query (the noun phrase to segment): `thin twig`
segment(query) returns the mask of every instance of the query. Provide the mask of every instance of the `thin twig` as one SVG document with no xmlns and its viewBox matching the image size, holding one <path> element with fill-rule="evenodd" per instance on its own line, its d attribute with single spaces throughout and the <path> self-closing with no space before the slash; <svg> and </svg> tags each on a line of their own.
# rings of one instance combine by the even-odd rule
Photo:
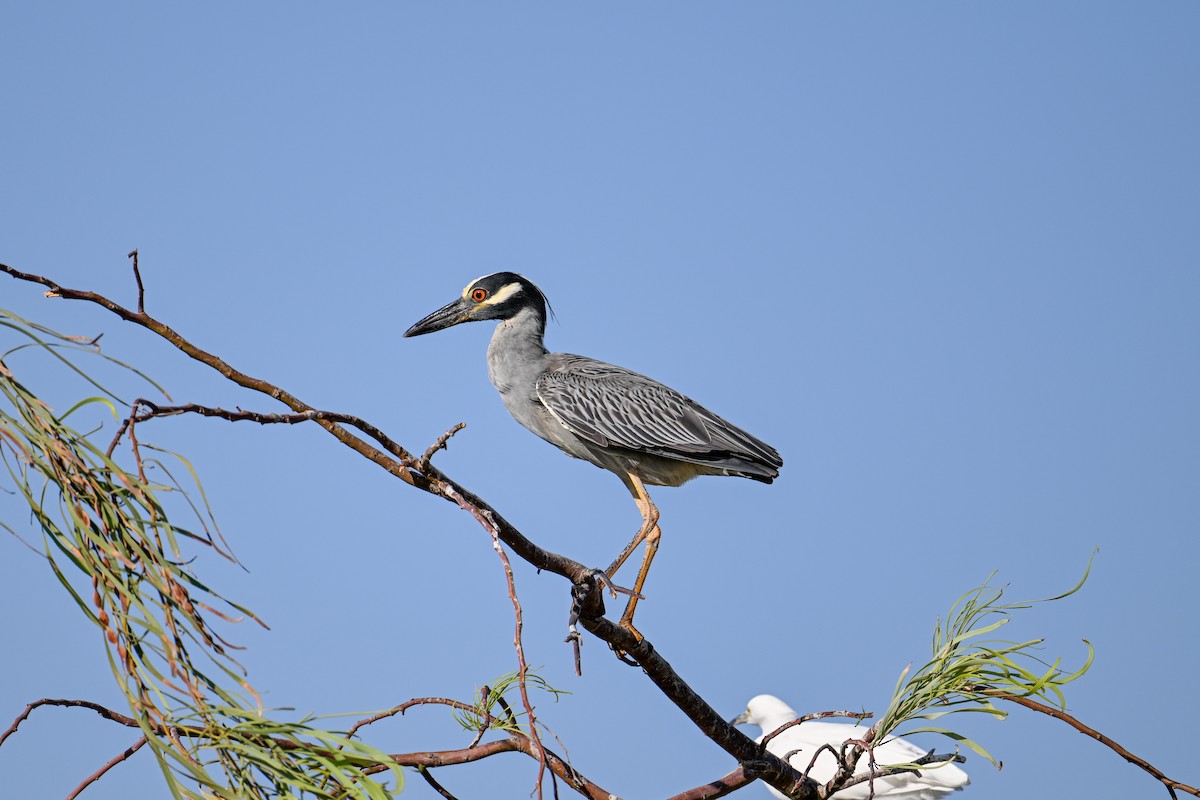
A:
<svg viewBox="0 0 1200 800">
<path fill-rule="evenodd" d="M 347 738 L 352 738 L 360 729 L 397 714 L 402 714 L 413 705 L 420 704 L 414 701 L 409 701 L 405 703 L 375 714 L 361 720 L 355 722 L 347 731 Z M 427 701 L 433 702 L 435 698 L 422 698 Z M 442 700 L 448 704 L 454 702 L 449 700 Z"/>
<path fill-rule="evenodd" d="M 505 721 L 510 725 L 515 727 L 518 723 L 516 717 L 511 708 L 508 704 L 506 699 L 502 695 L 497 697 L 497 703 L 505 714 Z"/>
<path fill-rule="evenodd" d="M 516 591 L 514 573 L 499 536 L 499 531 L 493 520 L 489 519 L 488 530 L 491 535 L 494 549 L 502 563 L 507 584 L 508 594 L 514 610 L 515 625 L 513 642 L 518 660 L 518 688 L 527 717 L 530 735 L 537 748 L 539 764 L 536 786 L 537 797 L 541 800 L 543 780 L 547 766 L 543 746 L 537 728 L 538 723 L 528 693 L 527 681 L 528 667 L 524 652 L 523 639 L 523 615 L 521 605 Z"/>
<path fill-rule="evenodd" d="M 129 418 L 128 433 L 130 444 L 130 449 L 133 455 L 137 468 L 139 480 L 144 484 L 147 482 L 140 450 L 136 436 L 134 420 L 134 415 L 137 409 L 137 405 L 135 402 Z M 115 438 L 113 444 L 117 444 Z"/>
<path fill-rule="evenodd" d="M 868 796 L 874 797 L 875 762 L 874 757 L 874 744 L 877 728 L 873 726 L 859 739 L 853 738 L 843 741 L 835 755 L 839 768 L 825 786 L 827 794 L 831 794 L 854 780 L 856 769 L 861 758 L 865 753 L 868 757 L 868 779 L 871 783 Z M 810 771 L 816 759 L 815 755 L 809 767 Z"/>
<path fill-rule="evenodd" d="M 396 708 L 402 715 L 409 709 L 416 706 L 427 705 L 446 705 L 461 710 L 473 713 L 477 713 L 487 717 L 494 722 L 494 718 L 472 705 L 464 702 L 446 698 L 428 697 L 412 698 Z"/>
<path fill-rule="evenodd" d="M 474 762 L 504 752 L 520 752 L 536 759 L 544 758 L 548 768 L 575 790 L 591 800 L 607 800 L 615 796 L 593 783 L 550 750 L 535 744 L 523 732 L 511 732 L 508 738 L 482 744 L 474 748 L 445 751 L 426 751 L 388 755 L 389 761 L 369 766 L 363 770 L 364 774 L 375 774 L 392 769 L 395 765 L 411 767 L 437 767 Z M 19 727 L 34 709 L 43 706 L 73 707 L 90 709 L 109 720 L 130 728 L 140 728 L 137 720 L 90 701 L 46 698 L 28 704 L 0 738 L 0 744 Z M 169 726 L 150 722 L 150 729 L 158 735 L 169 735 L 175 738 L 205 738 L 212 735 L 203 729 L 185 726 Z M 427 697 L 410 700 L 393 710 L 400 713 L 416 705 L 439 704 L 479 713 L 473 705 L 453 700 Z M 319 755 L 332 755 L 332 751 L 309 747 L 291 740 L 263 736 L 261 740 L 288 751 L 307 749 Z"/>
<path fill-rule="evenodd" d="M 141 326 L 161 337 L 193 359 L 208 366 L 235 384 L 270 396 L 297 412 L 314 410 L 294 395 L 267 381 L 255 378 L 235 369 L 218 357 L 196 346 L 168 326 L 142 311 L 132 311 L 98 293 L 72 289 L 60 285 L 46 277 L 22 272 L 0 263 L 0 270 L 15 278 L 47 287 L 46 296 L 94 303 L 110 311 L 120 318 Z M 344 444 L 409 484 L 424 488 L 419 477 L 412 474 L 405 464 L 401 463 L 363 441 L 333 422 L 317 419 L 318 423 Z"/>
<path fill-rule="evenodd" d="M 836 749 L 829 743 L 823 743 L 817 749 L 812 756 L 808 764 L 803 771 L 806 776 L 810 775 L 820 755 L 824 752 L 828 751 L 839 764 L 844 764 L 844 759 L 837 749 Z M 801 750 L 794 750 L 784 754 L 784 760 L 790 761 L 793 755 L 797 754 Z"/>
<path fill-rule="evenodd" d="M 920 771 L 912 767 L 888 767 L 880 768 L 876 767 L 869 771 L 855 775 L 844 783 L 839 785 L 839 791 L 858 784 L 900 774 L 920 774 Z M 940 765 L 952 762 L 964 763 L 967 758 L 958 754 L 937 754 L 932 752 L 908 762 L 917 765 Z"/>
<path fill-rule="evenodd" d="M 459 422 L 439 437 L 424 453 L 417 461 L 414 466 L 418 470 L 422 472 L 427 470 L 433 456 L 440 450 L 448 448 L 448 440 L 467 426 L 464 422 Z"/>
<path fill-rule="evenodd" d="M 415 460 L 406 450 L 376 427 L 357 416 L 310 408 L 293 414 L 255 412 L 238 409 L 233 411 L 191 403 L 172 406 L 162 406 L 144 398 L 138 398 L 133 402 L 131 415 L 119 427 L 107 452 L 109 457 L 126 431 L 131 431 L 134 424 L 156 418 L 191 413 L 207 417 L 224 419 L 233 422 L 247 421 L 262 424 L 286 424 L 291 425 L 317 421 L 345 424 L 358 429 L 367 434 L 406 466 L 415 465 Z M 138 414 L 138 408 L 145 408 L 144 412 Z"/>
<path fill-rule="evenodd" d="M 1062 721 L 1083 734 L 1092 738 L 1109 748 L 1128 762 L 1135 765 L 1161 782 L 1167 789 L 1172 798 L 1176 797 L 1175 789 L 1200 798 L 1200 789 L 1171 779 L 1147 761 L 1133 753 L 1109 737 L 1086 725 L 1070 714 L 1051 706 L 1029 698 L 982 685 L 964 686 L 964 690 L 1006 700 Z"/>
<path fill-rule="evenodd" d="M 590 633 L 634 658 L 664 695 L 689 717 L 705 735 L 740 762 L 755 761 L 763 764 L 758 776 L 775 788 L 794 794 L 809 784 L 791 766 L 769 753 L 761 753 L 756 744 L 719 715 L 678 675 L 667 661 L 657 654 L 648 638 L 640 640 L 603 616 L 603 603 L 599 592 L 592 592 L 583 597 L 584 607 L 579 609 L 579 621 Z M 414 458 L 397 445 L 392 449 L 366 427 L 354 425 L 385 448 L 376 447 L 329 418 L 314 417 L 315 421 L 343 444 L 410 485 L 450 501 L 472 514 L 485 528 L 536 569 L 551 571 L 568 579 L 574 585 L 594 582 L 594 569 L 536 545 L 481 498 L 454 481 L 431 464 L 425 474 L 411 469 Z M 0 263 L 0 270 L 15 278 L 45 286 L 47 295 L 97 304 L 122 319 L 141 326 L 163 338 L 191 358 L 206 365 L 235 384 L 265 394 L 298 413 L 320 413 L 294 395 L 269 382 L 238 371 L 218 357 L 196 346 L 170 327 L 143 312 L 134 312 L 100 294 L 63 287 L 46 277 L 25 273 Z"/>
<path fill-rule="evenodd" d="M 98 770 L 87 778 L 80 784 L 67 796 L 65 800 L 74 800 L 89 786 L 100 778 L 115 766 L 129 758 L 147 743 L 147 738 L 143 735 L 130 747 L 107 762 Z"/>
<path fill-rule="evenodd" d="M 577 587 L 594 579 L 586 567 L 570 559 L 538 547 L 479 498 L 429 464 L 427 474 L 413 472 L 414 458 L 372 426 L 352 417 L 317 411 L 272 383 L 239 372 L 214 355 L 203 350 L 144 312 L 144 288 L 133 250 L 135 276 L 140 294 L 136 313 L 99 294 L 66 288 L 43 276 L 34 275 L 0 264 L 0 270 L 18 279 L 46 286 L 46 296 L 89 301 L 162 337 L 190 357 L 206 365 L 237 385 L 266 394 L 292 409 L 297 415 L 317 422 L 341 442 L 410 485 L 449 500 L 475 515 L 497 537 L 538 570 L 546 569 L 567 578 Z M 742 762 L 754 760 L 756 745 L 716 714 L 655 651 L 649 640 L 636 641 L 629 633 L 602 616 L 601 598 L 593 595 L 579 611 L 579 620 L 593 635 L 633 655 L 654 683 L 712 740 Z M 1070 715 L 1031 700 L 986 687 L 976 687 L 983 693 L 1008 700 L 1059 719 L 1098 741 L 1162 782 L 1174 798 L 1176 789 L 1200 797 L 1200 790 L 1169 779 L 1152 765 Z M 758 776 L 777 789 L 795 792 L 803 780 L 793 768 L 768 753 L 760 756 L 764 768 Z M 341 423 L 357 428 L 383 446 L 383 451 L 344 429 Z M 0 744 L 11 735 L 36 704 L 31 704 L 0 738 Z M 108 718 L 136 727 L 136 721 L 108 711 Z M 53 703 L 97 708 L 83 701 L 45 701 L 39 704 Z M 188 729 L 177 728 L 183 735 L 193 735 Z M 491 524 L 482 521 L 485 513 Z"/>
<path fill-rule="evenodd" d="M 490 727 L 492 721 L 491 717 L 486 716 L 482 718 L 477 734 L 468 747 L 474 747 L 480 742 Z M 479 708 L 486 708 L 491 690 L 486 684 L 480 689 L 480 701 Z M 504 699 L 500 695 L 499 700 L 504 704 Z"/>
<path fill-rule="evenodd" d="M 422 767 L 417 769 L 418 774 L 440 795 L 448 800 L 458 800 L 450 793 L 434 779 L 429 769 Z"/>
<path fill-rule="evenodd" d="M 874 716 L 873 712 L 853 712 L 847 711 L 830 711 L 820 712 L 803 715 L 784 724 L 764 736 L 759 745 L 765 748 L 768 743 L 786 730 L 812 720 L 834 717 L 843 718 L 852 718 L 860 721 Z"/>
<path fill-rule="evenodd" d="M 714 800 L 725 796 L 757 780 L 758 776 L 740 765 L 735 770 L 720 778 L 703 785 L 690 789 L 667 798 L 667 800 Z"/>
<path fill-rule="evenodd" d="M 104 718 L 129 727 L 139 727 L 137 720 L 114 711 L 103 706 L 89 701 L 77 700 L 43 698 L 28 704 L 4 733 L 0 737 L 0 747 L 7 740 L 30 715 L 32 711 L 40 707 L 47 706 L 85 708 L 94 711 Z"/>
<path fill-rule="evenodd" d="M 139 314 L 144 314 L 144 296 L 145 292 L 143 283 L 139 268 L 138 259 L 138 250 L 135 248 L 126 256 L 132 259 L 132 266 L 137 286 L 138 292 L 137 308 Z"/>
</svg>

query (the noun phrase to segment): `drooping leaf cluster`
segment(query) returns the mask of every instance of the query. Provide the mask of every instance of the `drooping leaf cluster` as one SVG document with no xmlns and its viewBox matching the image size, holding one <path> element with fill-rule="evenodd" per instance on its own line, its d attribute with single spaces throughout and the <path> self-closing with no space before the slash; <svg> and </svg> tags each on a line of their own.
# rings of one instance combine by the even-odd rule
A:
<svg viewBox="0 0 1200 800">
<path fill-rule="evenodd" d="M 229 654 L 234 647 L 213 628 L 213 623 L 255 618 L 251 611 L 228 600 L 200 580 L 190 565 L 198 549 L 233 559 L 220 540 L 196 473 L 183 457 L 126 437 L 128 466 L 96 442 L 99 430 L 84 433 L 71 426 L 73 419 L 99 409 L 117 428 L 128 418 L 131 406 L 76 363 L 91 357 L 120 368 L 162 392 L 147 376 L 101 353 L 94 342 L 67 336 L 0 310 L 0 453 L 12 490 L 26 501 L 48 566 L 85 615 L 101 629 L 114 676 L 175 798 L 388 798 L 404 784 L 399 767 L 391 764 L 390 785 L 369 776 L 365 769 L 390 762 L 384 753 L 346 736 L 311 725 L 310 718 L 296 722 L 273 720 L 262 708 L 243 670 Z M 48 364 L 79 375 L 98 392 L 59 413 L 18 377 L 11 365 L 19 361 L 29 374 L 45 375 Z M 195 520 L 195 530 L 179 526 L 167 513 L 168 498 Z M 188 493 L 172 476 L 170 463 L 184 467 L 192 487 Z M 21 537 L 14 523 L 0 519 L 0 526 Z"/>
<path fill-rule="evenodd" d="M 1034 699 L 1065 709 L 1063 687 L 1085 674 L 1092 664 L 1094 650 L 1086 639 L 1087 656 L 1081 667 L 1069 673 L 1060 668 L 1061 658 L 1047 664 L 1036 651 L 1044 640 L 1012 641 L 986 638 L 1011 621 L 1012 612 L 1063 599 L 1079 591 L 1087 580 L 1091 561 L 1078 583 L 1062 594 L 1039 600 L 1002 603 L 1006 587 L 990 585 L 993 576 L 955 601 L 944 620 L 938 620 L 933 633 L 931 659 L 913 673 L 910 666 L 902 670 L 888 708 L 877 723 L 876 741 L 880 741 L 907 723 L 917 720 L 932 721 L 954 713 L 984 713 L 1002 720 L 1008 713 L 994 702 L 1003 695 Z M 939 725 L 904 729 L 905 734 L 928 732 L 942 734 L 969 748 L 998 766 L 997 760 L 977 742 Z"/>
</svg>

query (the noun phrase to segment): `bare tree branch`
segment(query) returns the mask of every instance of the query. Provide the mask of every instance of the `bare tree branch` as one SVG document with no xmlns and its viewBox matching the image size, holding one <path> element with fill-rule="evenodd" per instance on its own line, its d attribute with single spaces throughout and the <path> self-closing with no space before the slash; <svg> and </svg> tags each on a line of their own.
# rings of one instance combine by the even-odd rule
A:
<svg viewBox="0 0 1200 800">
<path fill-rule="evenodd" d="M 147 738 L 143 735 L 132 745 L 109 761 L 82 782 L 67 796 L 65 800 L 74 800 L 89 786 L 98 780 L 113 767 L 129 758 L 147 743 Z"/>
<path fill-rule="evenodd" d="M 436 781 L 429 770 L 424 768 L 417 768 L 418 773 L 437 793 L 448 800 L 458 800 Z"/>
<path fill-rule="evenodd" d="M 429 468 L 430 462 L 436 452 L 443 449 L 447 449 L 449 439 L 466 427 L 465 423 L 459 422 L 436 440 L 424 453 L 418 460 L 415 465 L 418 470 L 425 471 Z"/>
<path fill-rule="evenodd" d="M 112 449 L 135 424 L 156 417 L 192 413 L 235 421 L 293 424 L 310 421 L 318 424 L 346 446 L 413 487 L 448 500 L 470 513 L 491 536 L 504 565 L 516 616 L 515 642 L 523 677 L 525 662 L 520 643 L 521 614 L 503 545 L 536 568 L 562 576 L 572 583 L 572 618 L 619 653 L 626 653 L 670 700 L 687 715 L 704 734 L 737 760 L 740 767 L 717 781 L 680 793 L 674 800 L 720 797 L 758 778 L 792 798 L 812 798 L 892 772 L 876 771 L 867 776 L 852 775 L 858 759 L 870 749 L 874 730 L 839 753 L 840 770 L 824 789 L 727 723 L 674 670 L 647 639 L 639 640 L 604 616 L 604 605 L 595 570 L 534 544 L 487 503 L 432 465 L 431 458 L 461 426 L 454 427 L 417 458 L 370 423 L 354 416 L 315 409 L 273 383 L 240 372 L 216 356 L 200 348 L 144 311 L 144 290 L 135 252 L 130 253 L 138 287 L 137 311 L 130 310 L 97 293 L 66 288 L 49 279 L 0 264 L 0 272 L 47 287 L 46 296 L 90 302 L 165 339 L 189 357 L 204 364 L 237 385 L 267 395 L 290 409 L 292 414 L 268 414 L 210 408 L 193 404 L 165 407 L 139 399 L 114 439 Z M 532 737 L 520 733 L 459 751 L 396 755 L 397 763 L 430 768 L 485 758 L 499 752 L 521 751 L 540 761 L 539 776 L 546 767 L 586 797 L 610 797 L 541 745 L 522 679 L 522 700 L 530 717 Z M 1146 761 L 1068 714 L 1028 698 L 981 686 L 972 690 L 1018 704 L 1060 720 L 1100 742 L 1160 781 L 1174 799 L 1177 790 L 1200 797 L 1200 790 L 1170 779 Z M 39 705 L 85 706 L 122 725 L 138 727 L 133 719 L 88 702 L 43 699 L 29 705 L 0 737 L 0 746 Z M 411 703 L 357 723 L 353 730 L 410 707 Z M 180 736 L 204 735 L 199 729 L 172 728 L 161 735 Z M 280 747 L 299 747 L 295 742 L 280 742 Z"/>
<path fill-rule="evenodd" d="M 1006 700 L 1062 721 L 1083 734 L 1094 739 L 1115 752 L 1128 762 L 1148 773 L 1163 784 L 1172 798 L 1177 798 L 1176 790 L 1195 796 L 1200 797 L 1200 789 L 1171 779 L 1147 761 L 1131 752 L 1109 737 L 1090 727 L 1064 711 L 1038 701 L 985 686 L 968 686 L 967 690 Z"/>
<path fill-rule="evenodd" d="M 138 250 L 135 248 L 126 256 L 132 259 L 132 267 L 134 274 L 138 292 L 137 297 L 137 308 L 139 314 L 144 314 L 144 301 L 145 291 L 138 263 Z"/>
<path fill-rule="evenodd" d="M 47 296 L 91 302 L 162 337 L 193 360 L 205 364 L 235 384 L 269 396 L 299 414 L 312 414 L 315 422 L 348 447 L 410 485 L 449 500 L 467 511 L 485 528 L 532 566 L 563 576 L 577 586 L 586 586 L 578 611 L 583 625 L 618 652 L 624 652 L 637 661 L 661 690 L 710 738 L 741 763 L 752 761 L 764 764 L 759 777 L 789 795 L 799 798 L 816 797 L 816 783 L 803 777 L 785 762 L 761 748 L 717 714 L 656 652 L 648 639 L 637 641 L 629 632 L 605 618 L 602 593 L 596 589 L 596 570 L 534 544 L 492 507 L 430 464 L 425 472 L 414 469 L 417 459 L 369 423 L 345 421 L 378 441 L 387 452 L 362 439 L 289 392 L 265 380 L 240 372 L 223 360 L 192 343 L 170 327 L 142 311 L 134 312 L 98 293 L 64 287 L 44 276 L 29 274 L 0 263 L 0 270 L 15 278 L 45 286 Z"/>
<path fill-rule="evenodd" d="M 872 717 L 874 713 L 868 712 L 853 712 L 847 711 L 830 711 L 814 713 L 803 715 L 780 726 L 764 736 L 759 745 L 765 747 L 778 735 L 791 728 L 813 720 L 834 717 L 850 718 L 860 720 Z"/>
<path fill-rule="evenodd" d="M 727 795 L 757 780 L 758 776 L 740 766 L 727 775 L 714 781 L 672 796 L 666 800 L 713 800 Z"/>
<path fill-rule="evenodd" d="M 34 709 L 44 706 L 50 706 L 84 708 L 94 711 L 104 718 L 129 727 L 139 727 L 137 720 L 114 711 L 98 704 L 82 700 L 58 699 L 43 698 L 28 704 L 4 733 L 0 735 L 0 747 L 7 740 L 30 715 Z"/>
<path fill-rule="evenodd" d="M 861 774 L 856 774 L 850 779 L 839 785 L 838 790 L 859 784 L 898 774 L 919 774 L 919 770 L 906 767 L 880 767 Z M 950 762 L 965 762 L 965 757 L 955 754 L 937 754 L 932 752 L 910 762 L 921 765 L 938 765 Z"/>
<path fill-rule="evenodd" d="M 534 742 L 522 732 L 507 731 L 509 737 L 465 749 L 392 754 L 387 757 L 400 767 L 433 768 L 474 762 L 505 752 L 521 752 L 536 760 L 545 759 L 546 767 L 578 793 L 592 800 L 608 800 L 615 796 L 590 781 L 555 753 Z M 29 704 L 0 738 L 1 745 L 37 707 L 50 706 L 84 708 L 92 710 L 109 720 L 130 728 L 140 728 L 138 720 L 89 701 L 45 698 Z M 478 713 L 478 709 L 468 704 L 441 698 L 419 698 L 367 719 L 374 721 L 404 710 L 415 705 L 433 703 L 446 705 Z M 200 728 L 151 724 L 158 734 L 180 737 L 205 738 L 209 734 Z M 272 744 L 285 750 L 297 750 L 304 746 L 290 740 L 264 737 Z M 84 783 L 90 783 L 116 764 L 128 758 L 133 752 L 126 752 L 111 761 Z M 393 764 L 380 763 L 363 771 L 367 774 L 376 774 L 390 770 Z M 317 753 L 328 754 L 325 750 L 316 749 Z"/>
</svg>

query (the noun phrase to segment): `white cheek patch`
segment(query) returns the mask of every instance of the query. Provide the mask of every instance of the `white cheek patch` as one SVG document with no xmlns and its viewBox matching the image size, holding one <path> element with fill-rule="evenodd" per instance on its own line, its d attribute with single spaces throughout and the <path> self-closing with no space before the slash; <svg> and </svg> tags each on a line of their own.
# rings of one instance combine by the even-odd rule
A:
<svg viewBox="0 0 1200 800">
<path fill-rule="evenodd" d="M 488 298 L 478 305 L 483 306 L 497 305 L 503 303 L 513 296 L 523 291 L 522 284 L 514 282 L 503 286 Z"/>
</svg>

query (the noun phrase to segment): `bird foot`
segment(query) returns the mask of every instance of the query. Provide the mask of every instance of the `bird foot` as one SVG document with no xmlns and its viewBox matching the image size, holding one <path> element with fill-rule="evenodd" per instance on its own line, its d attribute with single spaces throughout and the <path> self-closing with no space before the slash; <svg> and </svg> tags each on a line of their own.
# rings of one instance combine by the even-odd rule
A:
<svg viewBox="0 0 1200 800">
<path fill-rule="evenodd" d="M 616 644 L 610 644 L 617 658 L 624 663 L 631 666 L 640 667 L 640 663 L 630 655 L 628 651 Z M 623 616 L 618 625 L 630 633 L 639 644 L 646 638 L 637 629 L 633 624 L 632 618 Z"/>
<path fill-rule="evenodd" d="M 631 615 L 628 617 L 622 617 L 618 624 L 623 628 L 633 635 L 636 640 L 640 643 L 645 638 L 633 624 L 632 617 Z"/>
<path fill-rule="evenodd" d="M 620 586 L 613 582 L 609 574 L 603 570 L 594 569 L 592 575 L 601 587 L 607 589 L 610 595 L 613 599 L 617 598 L 618 594 L 622 594 L 639 599 L 644 599 L 644 596 L 632 589 Z"/>
</svg>

